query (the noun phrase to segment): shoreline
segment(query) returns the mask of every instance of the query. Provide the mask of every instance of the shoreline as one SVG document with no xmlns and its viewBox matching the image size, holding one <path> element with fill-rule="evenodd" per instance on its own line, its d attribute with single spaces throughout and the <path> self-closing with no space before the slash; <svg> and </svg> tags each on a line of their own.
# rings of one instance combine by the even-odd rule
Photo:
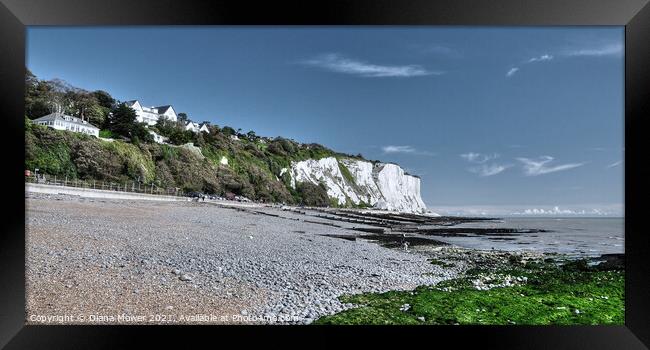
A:
<svg viewBox="0 0 650 350">
<path fill-rule="evenodd" d="M 525 259 L 541 259 L 548 255 L 528 252 L 515 253 L 457 248 L 425 236 L 407 235 L 408 251 L 402 250 L 403 235 L 394 234 L 396 226 L 388 227 L 391 221 L 397 221 L 403 226 L 406 222 L 421 219 L 411 216 L 394 218 L 379 214 L 363 219 L 337 215 L 348 210 L 257 206 L 221 206 L 206 202 L 163 202 L 103 199 L 27 193 L 27 299 L 26 316 L 28 324 L 46 324 L 30 320 L 31 315 L 52 316 L 67 313 L 134 316 L 152 313 L 154 318 L 137 324 L 272 323 L 306 324 L 357 307 L 339 299 L 343 295 L 408 291 L 462 277 L 466 271 L 486 262 L 508 261 L 513 255 Z M 103 318 L 91 324 L 134 324 Z M 178 321 L 181 315 L 204 315 L 187 321 Z M 440 222 L 449 218 L 427 218 Z"/>
</svg>

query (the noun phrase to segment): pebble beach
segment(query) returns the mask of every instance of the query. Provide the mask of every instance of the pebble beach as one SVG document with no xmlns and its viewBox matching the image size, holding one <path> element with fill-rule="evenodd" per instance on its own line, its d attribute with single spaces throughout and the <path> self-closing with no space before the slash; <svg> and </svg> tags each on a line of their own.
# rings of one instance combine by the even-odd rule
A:
<svg viewBox="0 0 650 350">
<path fill-rule="evenodd" d="M 428 261 L 466 253 L 434 241 L 404 249 L 388 248 L 372 240 L 345 238 L 358 236 L 354 229 L 364 225 L 348 223 L 333 225 L 327 221 L 275 206 L 254 206 L 254 210 L 200 202 L 164 202 L 97 199 L 63 195 L 26 193 L 27 297 L 26 316 L 28 324 L 160 324 L 171 323 L 194 324 L 308 324 L 319 317 L 336 313 L 354 306 L 338 301 L 340 295 L 411 289 L 456 277 L 471 265 L 471 258 L 450 267 L 432 264 Z"/>
</svg>

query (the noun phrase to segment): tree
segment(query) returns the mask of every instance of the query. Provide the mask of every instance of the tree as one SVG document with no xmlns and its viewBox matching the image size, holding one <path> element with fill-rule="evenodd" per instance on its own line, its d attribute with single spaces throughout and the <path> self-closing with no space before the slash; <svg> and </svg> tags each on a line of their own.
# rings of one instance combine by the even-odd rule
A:
<svg viewBox="0 0 650 350">
<path fill-rule="evenodd" d="M 166 137 L 170 137 L 175 131 L 175 129 L 179 129 L 180 128 L 179 124 L 181 123 L 172 121 L 166 118 L 159 118 L 155 126 L 158 131 L 159 134 Z"/>
<path fill-rule="evenodd" d="M 155 126 L 156 130 L 162 135 L 169 138 L 169 142 L 176 145 L 183 144 L 194 141 L 196 136 L 193 132 L 185 129 L 181 121 L 176 122 L 169 120 L 165 118 L 160 118 Z"/>
<path fill-rule="evenodd" d="M 205 147 L 207 144 L 207 142 L 204 136 L 204 132 L 200 132 L 195 135 L 196 146 L 201 147 Z"/>
<path fill-rule="evenodd" d="M 253 141 L 257 139 L 256 133 L 252 130 L 247 133 L 248 140 Z"/>
<path fill-rule="evenodd" d="M 131 133 L 136 123 L 136 111 L 124 104 L 121 104 L 113 110 L 112 114 L 109 119 L 108 125 L 108 129 L 116 134 L 126 137 L 131 137 Z"/>
<path fill-rule="evenodd" d="M 115 100 L 109 93 L 102 90 L 97 90 L 92 93 L 92 94 L 95 98 L 100 106 L 108 109 L 112 109 L 116 101 Z"/>
<path fill-rule="evenodd" d="M 149 133 L 149 131 L 145 126 L 143 123 L 135 123 L 132 128 L 131 131 L 131 138 L 134 143 L 142 142 L 149 143 L 154 142 L 153 136 Z"/>
<path fill-rule="evenodd" d="M 71 105 L 70 109 L 72 114 L 82 117 L 93 125 L 99 126 L 103 125 L 105 120 L 109 113 L 110 109 L 102 106 L 94 94 L 84 93 L 79 93 L 71 96 Z"/>
<path fill-rule="evenodd" d="M 178 121 L 180 121 L 184 123 L 184 124 L 188 122 L 186 121 L 189 121 L 189 118 L 187 114 L 183 112 L 179 113 L 178 113 L 177 117 Z"/>
<path fill-rule="evenodd" d="M 189 130 L 180 129 L 176 128 L 169 137 L 169 141 L 173 144 L 178 145 L 194 141 L 195 133 Z"/>
<path fill-rule="evenodd" d="M 28 118 L 33 119 L 41 117 L 50 113 L 52 108 L 51 103 L 54 97 L 54 93 L 51 86 L 45 81 L 41 81 L 35 76 L 32 73 L 29 69 L 26 69 L 25 82 L 25 113 Z"/>
<path fill-rule="evenodd" d="M 39 81 L 37 77 L 28 69 L 26 69 L 25 82 L 26 89 L 25 92 L 27 96 L 33 96 L 36 90 Z"/>
<path fill-rule="evenodd" d="M 235 135 L 235 131 L 232 127 L 226 126 L 225 125 L 222 129 L 222 132 L 227 136 Z"/>
</svg>

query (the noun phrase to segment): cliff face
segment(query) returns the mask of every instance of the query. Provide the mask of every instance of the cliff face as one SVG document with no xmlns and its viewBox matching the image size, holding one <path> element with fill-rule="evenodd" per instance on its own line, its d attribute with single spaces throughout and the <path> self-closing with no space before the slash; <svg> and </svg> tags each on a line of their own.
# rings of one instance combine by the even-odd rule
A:
<svg viewBox="0 0 650 350">
<path fill-rule="evenodd" d="M 319 160 L 310 159 L 298 162 L 292 162 L 290 171 L 291 179 L 291 185 L 294 189 L 297 182 L 323 183 L 326 187 L 328 196 L 336 200 L 339 205 L 346 206 L 352 204 L 356 206 L 367 206 L 387 210 L 414 213 L 423 213 L 427 212 L 426 206 L 420 197 L 420 178 L 405 174 L 404 170 L 398 165 L 385 163 L 378 163 L 374 164 L 368 161 L 344 158 L 327 157 Z"/>
<path fill-rule="evenodd" d="M 198 191 L 223 196 L 231 193 L 266 202 L 323 206 L 334 204 L 341 207 L 373 208 L 414 213 L 426 213 L 426 207 L 420 196 L 420 178 L 405 174 L 402 168 L 395 164 L 373 163 L 362 158 L 334 152 L 316 144 L 301 144 L 285 139 L 250 140 L 246 139 L 233 140 L 220 133 L 201 135 L 201 147 L 190 143 L 174 145 L 141 142 L 137 144 L 116 140 L 110 142 L 83 134 L 50 129 L 25 120 L 25 169 L 40 169 L 39 173 L 63 178 L 124 183 L 137 181 L 163 188 L 179 188 L 186 192 Z"/>
</svg>

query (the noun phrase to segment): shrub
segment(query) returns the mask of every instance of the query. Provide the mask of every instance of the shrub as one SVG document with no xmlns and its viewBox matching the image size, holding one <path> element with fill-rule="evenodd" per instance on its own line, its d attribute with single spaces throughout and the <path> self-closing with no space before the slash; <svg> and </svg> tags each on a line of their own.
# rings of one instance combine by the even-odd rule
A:
<svg viewBox="0 0 650 350">
<path fill-rule="evenodd" d="M 104 138 L 115 138 L 118 136 L 112 132 L 112 131 L 104 129 L 103 129 L 99 131 L 99 137 Z"/>
<path fill-rule="evenodd" d="M 330 205 L 330 199 L 327 194 L 327 190 L 325 186 L 321 183 L 317 185 L 310 182 L 302 182 L 296 184 L 296 191 L 300 198 L 302 204 L 309 206 L 326 206 Z"/>
</svg>

